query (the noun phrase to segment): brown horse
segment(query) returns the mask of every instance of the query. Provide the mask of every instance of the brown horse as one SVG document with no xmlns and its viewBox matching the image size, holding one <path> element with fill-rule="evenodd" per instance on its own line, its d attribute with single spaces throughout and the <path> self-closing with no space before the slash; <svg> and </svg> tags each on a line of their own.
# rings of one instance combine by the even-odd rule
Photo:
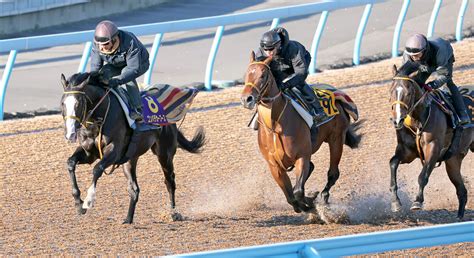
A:
<svg viewBox="0 0 474 258">
<path fill-rule="evenodd" d="M 290 103 L 289 99 L 280 91 L 270 69 L 271 57 L 261 62 L 255 62 L 255 53 L 251 53 L 251 61 L 245 75 L 245 85 L 241 97 L 241 102 L 245 108 L 252 109 L 257 105 L 259 127 L 258 132 L 259 149 L 268 164 L 273 177 L 285 195 L 287 202 L 292 205 L 295 212 L 309 211 L 314 208 L 313 198 L 305 197 L 305 184 L 315 167 L 311 161 L 311 155 L 319 149 L 323 142 L 328 142 L 330 151 L 330 166 L 328 172 L 328 181 L 322 193 L 322 197 L 327 205 L 329 197 L 329 191 L 339 177 L 340 172 L 338 167 L 343 150 L 343 143 L 352 148 L 356 148 L 360 142 L 361 136 L 356 134 L 354 130 L 354 124 L 351 125 L 349 116 L 341 106 L 339 102 L 335 104 L 340 111 L 331 121 L 319 127 L 319 130 L 312 130 L 316 135 L 311 136 L 310 129 L 307 124 Z M 294 188 L 287 173 L 295 166 L 296 180 Z"/>
<path fill-rule="evenodd" d="M 72 75 L 67 81 L 64 75 L 60 75 L 64 90 L 60 105 L 65 123 L 65 136 L 68 141 L 74 142 L 79 138 L 80 145 L 67 161 L 67 165 L 72 186 L 72 192 L 78 213 L 83 214 L 94 205 L 97 182 L 106 169 L 114 165 L 119 165 L 123 163 L 123 157 L 127 149 L 133 131 L 129 126 L 124 113 L 117 98 L 101 85 L 96 74 L 80 73 Z M 205 142 L 205 134 L 201 127 L 189 142 L 175 124 L 171 124 L 156 130 L 149 130 L 137 134 L 137 146 L 130 159 L 123 166 L 123 171 L 128 181 L 128 190 L 130 198 L 128 213 L 124 223 L 132 223 L 136 205 L 138 201 L 140 191 L 137 180 L 137 164 L 139 157 L 150 149 L 156 155 L 164 173 L 166 186 L 169 194 L 171 208 L 175 209 L 175 192 L 176 186 L 173 159 L 178 147 L 192 153 L 199 153 Z M 99 158 L 92 171 L 93 178 L 92 183 L 87 192 L 87 196 L 83 202 L 76 178 L 75 172 L 77 164 L 91 164 Z"/>
<path fill-rule="evenodd" d="M 412 211 L 422 209 L 424 200 L 423 192 L 436 163 L 444 161 L 449 179 L 455 186 L 459 204 L 457 218 L 463 218 L 467 201 L 467 192 L 461 174 L 461 166 L 463 159 L 470 150 L 474 152 L 474 128 L 458 129 L 459 140 L 455 141 L 456 130 L 452 128 L 449 118 L 442 110 L 430 92 L 421 87 L 422 83 L 417 81 L 418 67 L 415 63 L 407 62 L 399 70 L 393 65 L 393 80 L 390 90 L 390 101 L 392 105 L 392 117 L 397 135 L 397 144 L 395 155 L 390 159 L 391 177 L 391 208 L 394 213 L 401 209 L 401 203 L 397 193 L 397 170 L 400 163 L 410 163 L 418 157 L 422 161 L 423 167 L 418 177 L 419 191 L 411 207 Z"/>
</svg>

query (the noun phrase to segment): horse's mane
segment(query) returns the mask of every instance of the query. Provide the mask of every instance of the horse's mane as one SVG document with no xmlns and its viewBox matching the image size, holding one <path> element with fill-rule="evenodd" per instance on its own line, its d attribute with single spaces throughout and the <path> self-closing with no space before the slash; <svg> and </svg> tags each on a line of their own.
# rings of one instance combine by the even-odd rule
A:
<svg viewBox="0 0 474 258">
<path fill-rule="evenodd" d="M 411 61 L 408 61 L 402 65 L 398 71 L 398 75 L 407 76 L 414 72 L 418 70 L 419 66 L 419 64 Z"/>
<path fill-rule="evenodd" d="M 99 73 L 95 72 L 90 73 L 86 72 L 82 73 L 77 73 L 72 75 L 68 80 L 70 87 L 74 87 L 79 85 L 85 81 L 86 79 L 90 80 L 88 82 L 88 86 L 102 87 L 106 86 L 101 82 Z"/>
</svg>

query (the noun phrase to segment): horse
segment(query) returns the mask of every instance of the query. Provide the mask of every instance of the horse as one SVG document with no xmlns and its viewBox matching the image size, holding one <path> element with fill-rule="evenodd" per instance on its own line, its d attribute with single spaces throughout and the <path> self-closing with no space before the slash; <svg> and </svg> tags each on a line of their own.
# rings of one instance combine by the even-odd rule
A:
<svg viewBox="0 0 474 258">
<path fill-rule="evenodd" d="M 457 218 L 462 219 L 464 215 L 467 201 L 467 191 L 462 178 L 461 171 L 462 161 L 469 151 L 474 152 L 474 129 L 458 127 L 454 129 L 449 117 L 443 112 L 443 108 L 435 98 L 430 88 L 424 85 L 418 77 L 418 64 L 411 62 L 407 62 L 398 71 L 396 65 L 392 67 L 393 77 L 392 84 L 390 88 L 390 100 L 392 107 L 392 121 L 396 130 L 397 142 L 395 153 L 390 160 L 391 178 L 390 184 L 391 196 L 391 210 L 398 213 L 401 209 L 401 203 L 397 193 L 397 171 L 399 164 L 410 163 L 417 158 L 421 160 L 423 167 L 418 177 L 419 190 L 410 210 L 419 210 L 423 208 L 424 196 L 423 191 L 436 164 L 445 161 L 446 171 L 450 180 L 455 187 L 459 205 L 457 214 Z"/>
<path fill-rule="evenodd" d="M 350 117 L 337 100 L 336 105 L 340 112 L 330 121 L 320 126 L 318 130 L 311 130 L 303 119 L 279 89 L 270 68 L 271 56 L 260 62 L 255 61 L 255 53 L 252 51 L 250 61 L 245 76 L 245 84 L 241 96 L 241 102 L 244 108 L 251 109 L 257 108 L 259 126 L 258 131 L 258 142 L 260 151 L 266 161 L 274 179 L 283 192 L 287 201 L 293 208 L 296 213 L 307 212 L 314 209 L 314 199 L 318 196 L 305 197 L 305 184 L 314 169 L 314 165 L 311 161 L 311 155 L 315 153 L 325 141 L 329 144 L 330 158 L 330 165 L 327 174 L 327 183 L 321 194 L 326 206 L 329 202 L 330 190 L 340 176 L 339 164 L 345 144 L 352 148 L 357 148 L 362 136 L 355 133 L 355 125 L 350 123 Z M 296 180 L 294 188 L 288 174 L 295 167 Z"/>
<path fill-rule="evenodd" d="M 77 73 L 66 79 L 61 73 L 61 80 L 64 90 L 61 100 L 61 111 L 65 125 L 65 138 L 70 142 L 75 142 L 79 138 L 80 145 L 67 160 L 67 166 L 72 186 L 72 193 L 78 214 L 83 214 L 94 205 L 97 182 L 107 168 L 114 165 L 113 169 L 123 163 L 123 158 L 133 133 L 117 98 L 114 94 L 109 93 L 110 89 L 103 87 L 96 73 Z M 163 171 L 171 208 L 175 210 L 175 193 L 176 187 L 173 160 L 178 146 L 191 153 L 199 153 L 205 143 L 205 133 L 202 127 L 198 128 L 189 142 L 175 124 L 163 125 L 160 129 L 145 131 L 137 134 L 137 146 L 128 161 L 123 164 L 123 171 L 128 181 L 128 190 L 130 201 L 127 216 L 123 222 L 125 224 L 133 223 L 135 208 L 138 201 L 140 189 L 137 182 L 137 164 L 139 157 L 151 149 L 154 155 L 156 155 Z M 81 200 L 81 194 L 76 179 L 75 171 L 78 164 L 91 164 L 99 158 L 92 171 L 93 176 L 91 185 L 87 191 L 87 195 L 84 201 Z"/>
</svg>

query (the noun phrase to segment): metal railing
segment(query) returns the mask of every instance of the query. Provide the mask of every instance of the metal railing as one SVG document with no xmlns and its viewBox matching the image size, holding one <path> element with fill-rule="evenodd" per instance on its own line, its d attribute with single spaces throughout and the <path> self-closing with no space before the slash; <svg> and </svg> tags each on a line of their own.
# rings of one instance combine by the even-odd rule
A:
<svg viewBox="0 0 474 258">
<path fill-rule="evenodd" d="M 123 27 L 120 28 L 132 32 L 138 36 L 156 34 L 150 55 L 150 66 L 144 77 L 144 84 L 150 84 L 152 71 L 155 65 L 158 51 L 164 34 L 171 32 L 186 31 L 205 28 L 217 27 L 213 43 L 209 54 L 204 81 L 206 89 L 211 89 L 214 62 L 226 25 L 239 24 L 263 20 L 272 20 L 271 29 L 279 24 L 279 19 L 289 17 L 320 13 L 321 15 L 311 46 L 310 52 L 312 59 L 309 68 L 310 74 L 314 74 L 316 70 L 317 54 L 319 43 L 330 11 L 356 6 L 365 5 L 365 9 L 360 21 L 354 46 L 353 59 L 353 64 L 360 65 L 360 50 L 363 34 L 374 3 L 382 2 L 386 0 L 328 0 L 321 2 L 242 13 L 200 18 Z M 0 87 L 0 121 L 3 120 L 4 100 L 7 87 L 18 51 L 82 43 L 86 43 L 77 72 L 85 72 L 92 46 L 90 40 L 93 35 L 93 30 L 79 32 L 30 37 L 0 40 L 0 52 L 10 52 L 8 60 L 4 70 Z M 411 0 L 404 0 L 394 33 L 392 45 L 392 57 L 398 56 L 399 38 L 405 16 Z M 456 30 L 456 37 L 458 41 L 462 40 L 462 26 L 465 12 L 468 4 L 468 0 L 463 0 L 458 16 Z M 432 33 L 441 4 L 441 0 L 437 0 L 431 16 L 428 33 Z"/>
<path fill-rule="evenodd" d="M 66 6 L 81 3 L 85 3 L 90 1 L 88 0 L 2 0 L 0 3 L 0 17 L 15 15 L 46 10 L 48 9 Z"/>
<path fill-rule="evenodd" d="M 198 258 L 203 257 L 210 258 L 257 257 L 301 258 L 337 257 L 353 255 L 370 254 L 390 251 L 433 246 L 451 244 L 474 241 L 474 222 L 464 222 L 426 227 L 413 228 L 343 236 L 319 239 L 258 246 L 200 252 L 194 253 L 173 255 L 168 257 L 189 257 Z"/>
</svg>

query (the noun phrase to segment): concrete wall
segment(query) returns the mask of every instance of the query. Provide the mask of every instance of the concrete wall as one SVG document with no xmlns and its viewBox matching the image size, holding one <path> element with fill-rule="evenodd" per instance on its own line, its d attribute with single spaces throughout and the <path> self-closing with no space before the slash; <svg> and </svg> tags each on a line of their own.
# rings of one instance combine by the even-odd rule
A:
<svg viewBox="0 0 474 258">
<path fill-rule="evenodd" d="M 8 35 L 16 34 L 36 29 L 49 27 L 66 23 L 75 22 L 87 19 L 100 17 L 113 14 L 121 13 L 136 9 L 159 4 L 171 0 L 92 0 L 90 2 L 66 6 L 35 12 L 3 17 L 0 17 L 0 38 L 8 37 Z"/>
</svg>

